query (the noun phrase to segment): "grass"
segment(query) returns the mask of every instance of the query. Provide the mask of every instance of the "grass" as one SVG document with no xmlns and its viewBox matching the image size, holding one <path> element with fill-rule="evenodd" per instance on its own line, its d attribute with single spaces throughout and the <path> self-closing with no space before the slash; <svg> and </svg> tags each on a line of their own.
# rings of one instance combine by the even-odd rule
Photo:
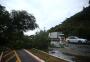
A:
<svg viewBox="0 0 90 62">
<path fill-rule="evenodd" d="M 64 60 L 63 60 L 59 58 L 53 57 L 55 56 L 48 55 L 48 54 L 43 52 L 39 50 L 33 49 L 28 49 L 28 51 L 29 51 L 35 55 L 42 59 L 46 62 L 68 62 Z"/>
</svg>

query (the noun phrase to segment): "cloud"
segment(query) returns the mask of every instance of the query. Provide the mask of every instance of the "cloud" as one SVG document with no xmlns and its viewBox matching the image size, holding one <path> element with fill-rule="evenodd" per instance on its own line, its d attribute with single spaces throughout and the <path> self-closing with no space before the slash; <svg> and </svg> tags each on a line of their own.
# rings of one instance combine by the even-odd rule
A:
<svg viewBox="0 0 90 62">
<path fill-rule="evenodd" d="M 2 0 L 2 4 L 6 6 L 7 10 L 9 10 L 9 11 L 13 9 L 20 10 L 26 10 L 30 13 L 34 15 L 36 18 L 36 20 L 39 25 L 40 29 L 44 29 L 42 28 L 46 27 L 46 30 L 51 28 L 52 27 L 53 27 L 58 24 L 59 24 L 67 18 L 82 10 L 84 8 L 82 7 L 87 7 L 88 5 L 88 1 L 90 0 Z M 28 34 L 31 33 L 32 35 L 31 31 L 29 32 L 28 33 Z M 34 31 L 35 32 L 38 30 Z"/>
</svg>

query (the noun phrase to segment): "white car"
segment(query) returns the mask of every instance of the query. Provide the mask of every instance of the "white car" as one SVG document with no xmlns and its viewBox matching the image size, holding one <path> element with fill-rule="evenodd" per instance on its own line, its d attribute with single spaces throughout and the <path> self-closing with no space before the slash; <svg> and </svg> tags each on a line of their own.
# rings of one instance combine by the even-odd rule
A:
<svg viewBox="0 0 90 62">
<path fill-rule="evenodd" d="M 85 39 L 79 38 L 75 36 L 68 36 L 70 37 L 66 38 L 66 42 L 78 43 L 86 43 L 88 41 Z"/>
</svg>

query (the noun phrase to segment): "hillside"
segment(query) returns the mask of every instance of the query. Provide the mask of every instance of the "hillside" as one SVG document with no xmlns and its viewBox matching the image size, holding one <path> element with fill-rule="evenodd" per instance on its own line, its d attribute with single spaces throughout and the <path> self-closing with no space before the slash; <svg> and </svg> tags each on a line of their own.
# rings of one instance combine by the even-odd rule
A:
<svg viewBox="0 0 90 62">
<path fill-rule="evenodd" d="M 84 9 L 80 12 L 71 17 L 66 19 L 63 23 L 51 28 L 49 31 L 49 32 L 56 31 L 62 31 L 66 36 L 71 35 L 73 35 L 81 37 L 86 38 L 90 40 L 89 38 L 90 36 L 90 5 L 89 7 L 83 8 Z"/>
</svg>

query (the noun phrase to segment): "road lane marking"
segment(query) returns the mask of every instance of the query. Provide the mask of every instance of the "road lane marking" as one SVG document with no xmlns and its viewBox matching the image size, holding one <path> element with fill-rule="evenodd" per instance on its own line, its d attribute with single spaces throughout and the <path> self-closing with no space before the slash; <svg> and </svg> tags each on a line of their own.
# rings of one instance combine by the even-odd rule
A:
<svg viewBox="0 0 90 62">
<path fill-rule="evenodd" d="M 0 56 L 0 62 L 1 62 L 3 54 L 3 51 Z"/>
<path fill-rule="evenodd" d="M 20 58 L 16 52 L 14 49 L 14 52 L 17 60 L 15 61 L 17 62 L 21 62 Z"/>
<path fill-rule="evenodd" d="M 25 48 L 24 51 L 33 57 L 40 62 L 45 62 L 45 61 L 36 56 L 27 50 Z"/>
</svg>

